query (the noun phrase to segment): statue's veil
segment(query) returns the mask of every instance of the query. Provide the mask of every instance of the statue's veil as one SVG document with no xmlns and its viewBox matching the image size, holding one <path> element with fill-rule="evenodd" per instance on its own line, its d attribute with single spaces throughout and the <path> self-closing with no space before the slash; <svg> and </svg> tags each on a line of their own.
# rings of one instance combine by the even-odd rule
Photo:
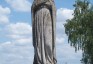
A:
<svg viewBox="0 0 93 64">
<path fill-rule="evenodd" d="M 34 0 L 34 4 L 37 5 L 44 2 L 54 2 L 54 0 Z"/>
</svg>

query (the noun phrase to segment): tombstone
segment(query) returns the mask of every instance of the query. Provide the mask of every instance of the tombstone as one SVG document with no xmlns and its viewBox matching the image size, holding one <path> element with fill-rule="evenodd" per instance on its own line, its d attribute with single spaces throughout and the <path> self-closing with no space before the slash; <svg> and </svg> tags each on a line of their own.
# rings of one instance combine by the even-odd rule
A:
<svg viewBox="0 0 93 64">
<path fill-rule="evenodd" d="M 31 8 L 32 10 L 31 9 L 32 13 L 32 26 L 33 40 L 34 54 L 34 59 L 33 64 L 57 64 L 56 56 L 56 52 L 55 39 L 56 41 L 55 37 L 56 33 L 55 34 L 56 30 L 55 31 L 56 27 L 56 10 L 54 2 L 54 0 L 34 0 L 34 1 Z"/>
</svg>

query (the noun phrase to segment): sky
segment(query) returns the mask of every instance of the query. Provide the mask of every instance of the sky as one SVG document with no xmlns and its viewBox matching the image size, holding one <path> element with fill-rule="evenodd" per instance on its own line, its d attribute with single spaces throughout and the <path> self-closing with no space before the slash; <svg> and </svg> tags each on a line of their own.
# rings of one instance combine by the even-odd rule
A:
<svg viewBox="0 0 93 64">
<path fill-rule="evenodd" d="M 33 1 L 34 0 L 0 0 L 0 64 L 33 64 L 34 53 L 34 49 L 32 45 L 32 30 L 31 13 L 31 5 Z M 56 30 L 56 48 L 57 60 L 57 64 L 67 64 L 65 63 L 72 64 L 81 64 L 80 59 L 81 61 L 82 56 L 82 52 L 81 50 L 76 53 L 74 48 L 69 45 L 71 44 L 68 44 L 67 36 L 66 36 L 65 32 L 64 23 L 66 23 L 66 20 L 69 19 L 73 18 L 73 9 L 74 11 L 73 5 L 75 1 L 76 0 L 55 0 L 56 8 L 57 8 L 57 12 L 56 15 L 57 13 Z"/>
</svg>

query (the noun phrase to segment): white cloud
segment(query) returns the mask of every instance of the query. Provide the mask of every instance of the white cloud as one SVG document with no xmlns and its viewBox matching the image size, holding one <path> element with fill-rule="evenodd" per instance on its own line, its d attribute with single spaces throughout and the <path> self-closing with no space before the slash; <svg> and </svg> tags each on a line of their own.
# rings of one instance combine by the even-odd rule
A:
<svg viewBox="0 0 93 64">
<path fill-rule="evenodd" d="M 18 11 L 29 12 L 30 12 L 31 7 L 31 3 L 27 0 L 6 0 L 7 4 L 8 2 L 12 8 Z"/>
<path fill-rule="evenodd" d="M 6 41 L 8 42 L 1 43 L 0 46 L 7 47 L 7 46 L 11 46 L 12 44 L 13 43 Z"/>
<path fill-rule="evenodd" d="M 0 44 L 0 53 L 1 51 L 0 56 L 0 64 L 28 64 L 32 62 L 33 62 L 33 58 L 34 54 L 32 43 L 32 32 L 31 34 L 32 30 L 31 26 L 27 23 L 17 23 L 13 24 L 15 23 L 10 23 L 9 25 L 5 26 L 4 32 L 5 30 L 6 34 L 4 35 L 8 35 L 7 39 L 10 39 L 5 42 L 1 43 Z"/>
<path fill-rule="evenodd" d="M 63 38 L 56 38 L 56 42 L 60 44 L 61 43 L 65 42 L 65 38 L 61 37 Z"/>
<path fill-rule="evenodd" d="M 13 39 L 11 41 L 15 43 L 16 44 L 24 45 L 29 44 L 31 43 L 32 45 L 32 29 L 31 25 L 30 25 L 27 23 L 16 23 L 14 24 L 12 23 L 8 25 L 5 27 L 5 31 L 8 33 L 6 34 L 7 38 Z"/>
<path fill-rule="evenodd" d="M 9 23 L 9 16 L 8 16 L 11 12 L 10 8 L 6 7 L 2 7 L 0 4 L 0 24 L 5 24 Z"/>
<path fill-rule="evenodd" d="M 5 7 L 5 8 L 0 5 L 0 15 L 6 14 L 4 15 L 9 14 L 11 13 L 11 10 L 7 7 Z"/>
<path fill-rule="evenodd" d="M 5 28 L 3 32 L 7 32 L 2 36 L 7 35 L 8 35 L 7 39 L 9 39 L 5 42 L 0 42 L 0 53 L 1 51 L 0 56 L 0 64 L 28 64 L 32 62 L 33 62 L 34 54 L 32 42 L 32 35 L 31 37 L 32 33 L 31 35 L 32 30 L 30 29 L 32 29 L 30 25 L 27 23 L 14 23 L 16 24 L 10 23 L 9 25 L 5 26 Z M 16 35 L 14 36 L 8 36 L 10 35 Z"/>
<path fill-rule="evenodd" d="M 67 62 L 69 64 L 80 64 L 80 62 L 82 55 L 82 51 L 81 50 L 76 53 L 75 52 L 74 48 L 72 48 L 69 44 L 64 43 L 60 44 L 58 47 L 57 45 L 57 50 L 58 54 L 57 52 L 58 64 L 63 63 L 61 64 L 65 64 Z"/>
<path fill-rule="evenodd" d="M 57 17 L 59 21 L 62 20 L 70 19 L 73 18 L 73 17 L 72 13 L 73 15 L 73 10 L 65 8 L 61 8 L 57 10 Z"/>
<path fill-rule="evenodd" d="M 28 45 L 32 45 L 32 38 L 30 37 L 28 38 L 22 38 L 15 40 L 15 44 L 20 45 L 26 45 L 24 46 Z"/>
<path fill-rule="evenodd" d="M 60 37 L 64 35 L 65 35 L 65 31 L 64 24 L 65 24 L 67 19 L 69 19 L 73 18 L 73 14 L 72 16 L 73 12 L 73 10 L 65 8 L 61 8 L 57 10 L 57 24 L 56 22 L 57 28 L 57 36 Z"/>
<path fill-rule="evenodd" d="M 14 42 L 5 42 L 1 44 L 0 45 L 0 53 L 1 51 L 0 56 L 0 64 L 31 64 L 29 63 L 33 62 L 33 52 L 34 54 L 33 48 L 31 44 L 29 46 L 29 44 L 25 46 L 26 45 L 22 46 L 14 44 L 12 43 Z M 18 43 L 17 42 L 17 44 L 18 44 Z"/>
<path fill-rule="evenodd" d="M 31 25 L 30 25 L 27 23 L 17 23 L 13 24 L 9 24 L 7 27 L 7 30 L 12 34 L 18 35 L 16 34 L 20 35 L 24 34 L 25 35 L 33 33 L 32 32 L 32 30 Z"/>
<path fill-rule="evenodd" d="M 73 12 L 73 10 L 65 8 L 61 8 L 57 10 L 57 23 L 56 24 L 57 28 L 57 32 L 56 30 L 57 34 L 56 41 L 57 50 L 58 64 L 66 64 L 64 63 L 68 62 L 68 64 L 80 64 L 81 57 L 82 55 L 82 51 L 80 50 L 79 52 L 75 53 L 75 49 L 70 46 L 71 45 L 66 42 L 68 42 L 67 37 L 65 33 L 65 31 L 64 24 L 65 24 L 67 19 L 69 19 L 73 18 L 73 14 L 72 16 Z"/>
</svg>

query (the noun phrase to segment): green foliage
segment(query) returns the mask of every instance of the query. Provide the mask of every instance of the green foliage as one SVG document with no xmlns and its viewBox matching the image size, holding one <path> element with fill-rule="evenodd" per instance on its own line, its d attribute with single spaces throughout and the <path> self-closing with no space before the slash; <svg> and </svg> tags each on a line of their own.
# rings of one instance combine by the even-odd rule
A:
<svg viewBox="0 0 93 64">
<path fill-rule="evenodd" d="M 75 16 L 71 19 L 68 19 L 66 24 L 64 25 L 65 29 L 65 33 L 67 34 L 68 38 L 68 42 L 69 42 L 71 46 L 75 47 L 75 49 L 76 51 L 82 49 L 83 53 L 82 63 L 87 64 L 93 64 L 93 7 L 91 6 L 90 5 L 88 0 L 77 0 L 73 6 L 75 7 L 73 15 Z"/>
</svg>

